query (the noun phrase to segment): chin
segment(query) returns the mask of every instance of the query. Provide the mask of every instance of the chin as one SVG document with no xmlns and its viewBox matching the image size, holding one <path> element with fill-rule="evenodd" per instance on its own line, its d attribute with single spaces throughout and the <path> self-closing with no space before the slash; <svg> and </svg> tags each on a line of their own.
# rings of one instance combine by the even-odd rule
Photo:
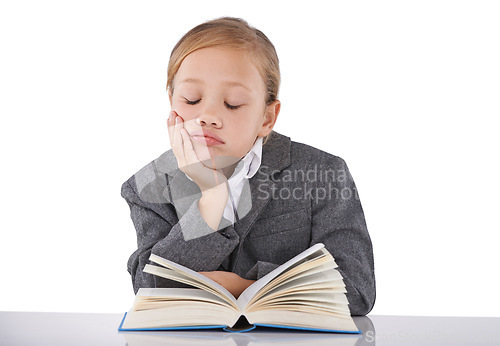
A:
<svg viewBox="0 0 500 346">
<path fill-rule="evenodd" d="M 228 167 L 235 164 L 236 163 L 241 159 L 237 157 L 228 156 L 224 156 L 214 155 L 215 156 L 211 156 L 208 158 L 200 158 L 201 162 L 207 167 L 214 169 L 220 169 Z"/>
</svg>

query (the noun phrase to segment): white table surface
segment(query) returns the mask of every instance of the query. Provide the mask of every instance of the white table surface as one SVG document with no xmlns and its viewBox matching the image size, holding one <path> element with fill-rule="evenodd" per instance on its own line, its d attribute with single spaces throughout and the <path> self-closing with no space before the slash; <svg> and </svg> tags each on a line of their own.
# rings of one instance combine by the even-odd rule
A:
<svg viewBox="0 0 500 346">
<path fill-rule="evenodd" d="M 424 317 L 402 316 L 382 316 L 354 317 L 359 329 L 363 331 L 362 335 L 319 333 L 272 329 L 261 329 L 243 333 L 229 333 L 221 330 L 152 332 L 117 332 L 123 314 L 56 313 L 34 312 L 0 312 L 0 345 L 5 346 L 32 345 L 127 345 L 131 346 L 162 345 L 262 345 L 305 345 L 309 346 L 324 345 L 375 345 L 379 346 L 390 345 L 500 345 L 500 318 L 460 317 Z"/>
</svg>

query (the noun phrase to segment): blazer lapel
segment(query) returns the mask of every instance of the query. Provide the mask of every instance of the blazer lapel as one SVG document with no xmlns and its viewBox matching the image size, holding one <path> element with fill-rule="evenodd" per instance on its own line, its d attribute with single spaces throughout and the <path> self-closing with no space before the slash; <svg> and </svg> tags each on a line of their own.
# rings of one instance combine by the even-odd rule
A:
<svg viewBox="0 0 500 346">
<path fill-rule="evenodd" d="M 263 147 L 261 166 L 255 175 L 249 181 L 245 179 L 245 183 L 237 210 L 239 216 L 241 217 L 235 225 L 235 229 L 240 236 L 240 240 L 245 238 L 255 221 L 262 212 L 272 196 L 271 192 L 275 182 L 273 181 L 272 174 L 279 172 L 291 164 L 290 153 L 291 141 L 289 137 L 280 134 L 272 130 L 269 140 Z M 251 205 L 248 204 L 251 199 Z"/>
</svg>

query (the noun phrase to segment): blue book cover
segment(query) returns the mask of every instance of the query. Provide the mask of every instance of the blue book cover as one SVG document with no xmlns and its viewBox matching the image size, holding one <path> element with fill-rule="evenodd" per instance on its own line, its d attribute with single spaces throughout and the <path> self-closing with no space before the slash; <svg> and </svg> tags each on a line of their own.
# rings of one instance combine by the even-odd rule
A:
<svg viewBox="0 0 500 346">
<path fill-rule="evenodd" d="M 186 326 L 165 327 L 147 328 L 123 328 L 123 323 L 127 314 L 126 312 L 119 326 L 118 331 L 166 331 L 173 330 L 171 331 L 186 330 L 198 330 L 221 329 L 228 332 L 236 333 L 247 332 L 255 329 L 258 327 L 275 328 L 307 331 L 314 332 L 342 333 L 353 334 L 360 334 L 363 332 L 359 330 L 356 331 L 330 329 L 312 328 L 299 327 L 279 325 L 265 324 L 255 323 L 257 324 L 251 324 L 242 316 L 235 326 L 231 327 L 222 325 L 208 325 Z M 242 320 L 246 322 L 239 322 Z"/>
</svg>

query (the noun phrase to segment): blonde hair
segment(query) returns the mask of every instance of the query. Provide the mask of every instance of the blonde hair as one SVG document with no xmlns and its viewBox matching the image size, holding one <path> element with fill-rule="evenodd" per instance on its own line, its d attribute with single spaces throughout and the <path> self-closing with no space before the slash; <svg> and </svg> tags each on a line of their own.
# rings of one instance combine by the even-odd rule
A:
<svg viewBox="0 0 500 346">
<path fill-rule="evenodd" d="M 167 77 L 167 87 L 173 95 L 173 88 L 174 78 L 179 68 L 186 56 L 198 49 L 213 47 L 222 47 L 237 50 L 241 50 L 246 51 L 253 60 L 266 86 L 266 106 L 278 99 L 280 80 L 279 60 L 274 46 L 268 38 L 259 30 L 251 26 L 244 20 L 240 18 L 228 17 L 222 17 L 201 24 L 188 31 L 178 42 L 172 50 L 168 66 Z M 267 142 L 270 134 L 263 139 L 263 145 Z"/>
</svg>

